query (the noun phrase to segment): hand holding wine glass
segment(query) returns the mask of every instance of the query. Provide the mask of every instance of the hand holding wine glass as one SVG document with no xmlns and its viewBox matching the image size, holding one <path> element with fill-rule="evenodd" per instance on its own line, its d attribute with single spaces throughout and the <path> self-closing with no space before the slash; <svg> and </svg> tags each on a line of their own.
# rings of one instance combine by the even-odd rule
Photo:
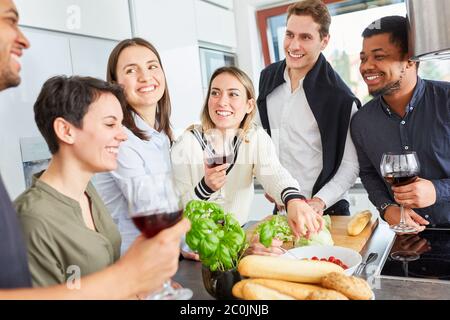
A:
<svg viewBox="0 0 450 320">
<path fill-rule="evenodd" d="M 400 154 L 392 153 L 387 153 L 383 154 L 380 166 L 381 172 L 386 182 L 394 186 L 404 186 L 415 181 L 420 171 L 419 161 L 417 155 L 414 151 L 406 152 Z M 399 224 L 390 226 L 392 230 L 397 233 L 409 233 L 418 232 L 415 228 L 407 224 L 405 220 L 404 208 L 400 203 L 400 220 Z"/>
<path fill-rule="evenodd" d="M 233 163 L 234 159 L 233 136 L 227 134 L 215 129 L 212 129 L 205 132 L 204 135 L 206 142 L 204 156 L 207 169 L 215 169 L 213 170 L 206 170 L 212 183 L 220 186 L 218 195 L 215 199 L 216 202 L 221 203 L 225 202 L 224 192 L 222 187 L 226 179 L 226 169 Z"/>
<path fill-rule="evenodd" d="M 137 228 L 148 238 L 154 237 L 161 231 L 172 226 L 181 221 L 183 214 L 183 206 L 180 195 L 177 190 L 171 173 L 164 173 L 160 174 L 156 174 L 139 176 L 129 179 L 127 186 L 127 197 L 129 214 Z M 157 300 L 183 300 L 190 299 L 193 293 L 190 289 L 184 288 L 176 289 L 172 288 L 169 279 L 164 283 L 163 290 L 148 297 L 148 299 Z"/>
</svg>

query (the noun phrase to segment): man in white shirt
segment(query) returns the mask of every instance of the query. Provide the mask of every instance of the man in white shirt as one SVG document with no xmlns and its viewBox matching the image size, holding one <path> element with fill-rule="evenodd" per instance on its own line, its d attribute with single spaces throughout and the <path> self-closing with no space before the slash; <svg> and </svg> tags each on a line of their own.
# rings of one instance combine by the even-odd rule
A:
<svg viewBox="0 0 450 320">
<path fill-rule="evenodd" d="M 349 131 L 350 119 L 360 105 L 359 101 L 325 59 L 321 52 L 327 45 L 330 38 L 329 31 L 331 17 L 325 4 L 319 0 L 306 0 L 295 3 L 288 8 L 287 27 L 284 42 L 286 59 L 270 65 L 261 72 L 258 102 L 258 109 L 262 126 L 266 129 L 273 139 L 278 151 L 281 163 L 297 179 L 308 202 L 318 213 L 349 215 L 349 204 L 345 197 L 357 178 L 359 170 L 356 152 Z"/>
</svg>

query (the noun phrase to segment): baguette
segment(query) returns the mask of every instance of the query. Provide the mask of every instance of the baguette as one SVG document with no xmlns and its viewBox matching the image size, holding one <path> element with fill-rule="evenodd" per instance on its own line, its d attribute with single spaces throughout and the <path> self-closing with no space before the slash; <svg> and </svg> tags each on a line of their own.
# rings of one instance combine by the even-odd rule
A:
<svg viewBox="0 0 450 320">
<path fill-rule="evenodd" d="M 369 222 L 371 220 L 372 216 L 371 212 L 369 210 L 365 210 L 354 215 L 347 225 L 347 231 L 348 235 L 353 236 L 360 234 Z"/>
<path fill-rule="evenodd" d="M 242 290 L 245 284 L 253 280 L 249 279 L 244 279 L 246 280 L 242 280 L 234 284 L 233 288 L 232 289 L 232 294 L 237 298 L 244 299 L 243 290 Z"/>
<path fill-rule="evenodd" d="M 245 283 L 242 289 L 243 295 L 246 300 L 296 300 L 292 296 L 286 295 L 281 293 L 276 290 L 268 288 L 262 285 L 255 283 L 249 282 Z"/>
<path fill-rule="evenodd" d="M 331 291 L 316 285 L 298 283 L 285 281 L 281 280 L 267 279 L 253 279 L 249 282 L 259 284 L 271 289 L 276 290 L 281 293 L 291 296 L 299 300 L 304 300 L 314 292 L 317 291 Z"/>
<path fill-rule="evenodd" d="M 267 278 L 272 279 L 306 283 L 320 283 L 322 278 L 330 272 L 334 272 L 343 273 L 345 269 L 333 263 L 324 261 L 306 260 L 295 260 L 279 257 L 254 255 L 250 255 L 243 258 L 238 265 L 238 271 L 243 276 L 257 278 Z"/>
</svg>

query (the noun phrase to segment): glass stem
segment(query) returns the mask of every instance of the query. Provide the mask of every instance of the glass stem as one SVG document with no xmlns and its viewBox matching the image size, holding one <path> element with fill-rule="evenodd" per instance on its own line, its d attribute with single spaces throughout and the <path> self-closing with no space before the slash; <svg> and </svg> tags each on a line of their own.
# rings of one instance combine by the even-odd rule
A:
<svg viewBox="0 0 450 320">
<path fill-rule="evenodd" d="M 166 293 L 170 294 L 174 293 L 174 289 L 173 288 L 171 285 L 171 280 L 166 280 L 163 285 L 163 289 L 162 292 L 166 292 Z"/>
<path fill-rule="evenodd" d="M 403 205 L 400 205 L 400 225 L 405 225 L 405 220 L 404 209 Z"/>
</svg>

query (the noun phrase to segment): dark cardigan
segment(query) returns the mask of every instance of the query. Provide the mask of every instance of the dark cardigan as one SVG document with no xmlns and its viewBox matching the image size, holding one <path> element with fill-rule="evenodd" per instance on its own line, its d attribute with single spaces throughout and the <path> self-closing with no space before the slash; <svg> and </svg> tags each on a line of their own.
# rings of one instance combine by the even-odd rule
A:
<svg viewBox="0 0 450 320">
<path fill-rule="evenodd" d="M 303 84 L 306 98 L 310 106 L 318 125 L 321 136 L 323 159 L 323 168 L 316 181 L 312 191 L 313 195 L 319 191 L 323 186 L 331 180 L 337 171 L 341 163 L 344 151 L 347 134 L 349 126 L 352 106 L 355 101 L 358 108 L 361 106 L 360 102 L 353 94 L 341 78 L 333 69 L 321 53 L 313 68 L 306 74 Z M 271 134 L 267 111 L 267 105 L 266 98 L 274 89 L 285 82 L 284 77 L 284 71 L 286 67 L 286 62 L 284 60 L 270 65 L 261 72 L 259 88 L 259 96 L 257 100 L 258 108 L 262 124 L 267 131 L 269 135 Z"/>
</svg>

